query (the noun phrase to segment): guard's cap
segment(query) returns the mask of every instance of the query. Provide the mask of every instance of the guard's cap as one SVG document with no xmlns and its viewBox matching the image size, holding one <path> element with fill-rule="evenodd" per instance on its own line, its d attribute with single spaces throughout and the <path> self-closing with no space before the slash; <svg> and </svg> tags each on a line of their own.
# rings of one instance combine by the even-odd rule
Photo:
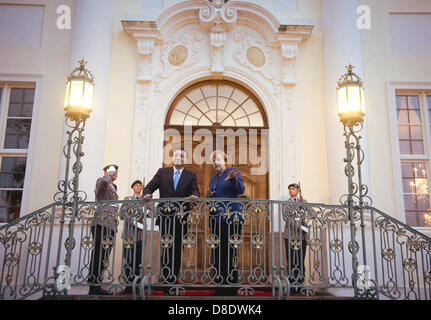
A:
<svg viewBox="0 0 431 320">
<path fill-rule="evenodd" d="M 133 188 L 135 184 L 141 184 L 142 185 L 143 184 L 141 180 L 136 180 L 131 184 L 131 188 Z"/>
<path fill-rule="evenodd" d="M 288 188 L 294 187 L 295 188 L 300 189 L 300 187 L 297 183 L 293 183 L 289 185 Z"/>
<path fill-rule="evenodd" d="M 112 172 L 117 171 L 118 169 L 118 165 L 110 164 L 112 165 L 108 165 L 103 168 L 103 171 Z"/>
</svg>

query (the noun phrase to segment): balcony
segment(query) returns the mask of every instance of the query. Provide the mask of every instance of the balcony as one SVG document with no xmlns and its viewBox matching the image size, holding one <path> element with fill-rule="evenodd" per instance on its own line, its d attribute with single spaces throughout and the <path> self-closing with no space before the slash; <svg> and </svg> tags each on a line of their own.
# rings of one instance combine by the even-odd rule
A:
<svg viewBox="0 0 431 320">
<path fill-rule="evenodd" d="M 204 296 L 217 292 L 243 297 L 270 297 L 274 299 L 288 299 L 294 296 L 317 296 L 325 292 L 337 296 L 361 298 L 429 300 L 431 296 L 431 239 L 374 208 L 354 208 L 350 217 L 348 206 L 266 200 L 234 199 L 202 199 L 191 202 L 185 199 L 154 199 L 144 203 L 140 200 L 92 202 L 79 202 L 77 210 L 73 210 L 73 205 L 52 204 L 14 222 L 0 228 L 0 296 L 2 300 L 19 299 L 37 299 L 55 296 L 87 295 L 90 287 L 101 287 L 114 296 L 128 289 L 132 293 L 124 296 L 130 299 L 151 299 L 162 295 L 186 297 L 192 295 Z M 107 227 L 112 222 L 117 226 L 117 232 L 110 231 Z"/>
</svg>

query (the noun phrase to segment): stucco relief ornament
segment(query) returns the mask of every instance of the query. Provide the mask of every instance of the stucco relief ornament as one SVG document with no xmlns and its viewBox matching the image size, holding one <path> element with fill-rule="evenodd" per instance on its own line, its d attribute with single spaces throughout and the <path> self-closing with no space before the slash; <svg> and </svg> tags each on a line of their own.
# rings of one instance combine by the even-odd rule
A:
<svg viewBox="0 0 431 320">
<path fill-rule="evenodd" d="M 285 43 L 281 45 L 282 66 L 281 81 L 284 86 L 284 103 L 287 107 L 287 111 L 292 111 L 295 101 L 295 86 L 297 82 L 296 67 L 296 59 L 298 51 L 298 45 L 295 43 Z"/>
<path fill-rule="evenodd" d="M 266 41 L 257 35 L 245 30 L 234 33 L 233 40 L 241 45 L 234 53 L 234 58 L 237 63 L 259 74 L 272 83 L 273 87 L 273 95 L 280 95 L 280 73 L 273 72 L 272 67 L 273 60 L 272 55 L 272 51 L 270 47 L 266 42 Z"/>
<path fill-rule="evenodd" d="M 224 50 L 227 39 L 227 34 L 226 32 L 235 26 L 237 18 L 237 11 L 230 3 L 226 3 L 222 0 L 216 0 L 212 1 L 209 1 L 200 9 L 199 14 L 200 23 L 202 27 L 210 31 L 211 59 L 211 71 L 214 73 L 222 73 L 224 70 Z"/>
<path fill-rule="evenodd" d="M 137 80 L 138 84 L 137 88 L 137 92 L 139 99 L 141 110 L 144 110 L 147 102 L 153 76 L 152 73 L 152 56 L 154 49 L 154 40 L 141 39 L 137 41 L 138 63 L 138 69 Z"/>
<path fill-rule="evenodd" d="M 201 56 L 199 42 L 203 40 L 203 36 L 201 32 L 194 28 L 188 28 L 183 30 L 169 39 L 162 47 L 161 55 L 160 59 L 162 68 L 160 72 L 157 74 L 155 82 L 155 90 L 157 94 L 161 93 L 160 84 L 162 81 L 170 77 L 173 73 L 178 72 L 193 65 L 199 61 Z"/>
<path fill-rule="evenodd" d="M 132 176 L 137 177 L 143 177 L 144 173 L 143 168 L 148 167 L 147 165 L 147 161 L 148 155 L 138 152 L 134 154 L 134 165 L 132 168 L 132 173 L 131 171 Z M 145 145 L 148 141 L 148 130 L 145 128 L 139 128 L 136 133 L 137 138 L 139 146 L 140 145 Z M 134 148 L 137 149 L 139 148 Z"/>
<path fill-rule="evenodd" d="M 144 160 L 145 160 L 143 156 L 137 156 L 137 159 L 134 160 L 134 165 L 132 174 L 136 177 L 142 177 L 144 172 L 143 171 L 141 166 Z"/>
<path fill-rule="evenodd" d="M 143 40 L 138 40 L 137 45 L 137 50 L 139 55 L 138 64 L 138 81 L 143 82 L 150 82 L 152 79 L 152 66 L 151 62 L 152 58 L 152 54 L 154 50 L 154 40 L 147 40 L 141 39 Z"/>
<path fill-rule="evenodd" d="M 286 86 L 284 87 L 283 98 L 284 104 L 286 107 L 288 111 L 292 111 L 294 109 L 295 99 L 295 86 Z"/>
<path fill-rule="evenodd" d="M 297 80 L 296 79 L 296 59 L 298 51 L 298 44 L 281 44 L 282 67 L 282 83 L 285 85 L 296 85 Z"/>
<path fill-rule="evenodd" d="M 179 66 L 183 64 L 187 59 L 188 55 L 188 49 L 183 45 L 178 45 L 172 49 L 169 55 L 168 59 L 169 63 L 173 66 Z"/>
</svg>

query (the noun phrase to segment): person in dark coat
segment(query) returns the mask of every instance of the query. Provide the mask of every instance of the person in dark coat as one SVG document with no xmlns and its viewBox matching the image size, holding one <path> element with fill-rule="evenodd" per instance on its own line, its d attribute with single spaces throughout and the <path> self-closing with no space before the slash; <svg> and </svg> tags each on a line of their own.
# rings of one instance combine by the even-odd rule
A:
<svg viewBox="0 0 431 320">
<path fill-rule="evenodd" d="M 109 293 L 101 288 L 99 284 L 102 282 L 103 271 L 109 266 L 109 261 L 110 253 L 115 242 L 115 235 L 117 231 L 118 219 L 118 204 L 104 204 L 97 207 L 93 218 L 91 222 L 91 232 L 93 237 L 94 245 L 91 257 L 89 276 L 87 281 L 90 285 L 89 295 L 107 295 Z M 103 168 L 104 176 L 100 178 L 96 181 L 95 192 L 95 201 L 114 200 L 118 200 L 117 187 L 114 183 L 118 176 L 118 165 L 109 165 Z M 102 242 L 106 244 L 111 245 L 102 245 Z"/>
<path fill-rule="evenodd" d="M 162 284 L 174 284 L 178 281 L 178 277 L 182 261 L 182 242 L 183 238 L 187 233 L 187 219 L 190 209 L 190 202 L 178 201 L 169 203 L 162 201 L 154 211 L 156 215 L 156 223 L 160 228 L 161 249 L 160 274 Z M 154 191 L 159 190 L 160 198 L 181 198 L 188 197 L 191 202 L 196 200 L 200 195 L 196 174 L 184 168 L 185 159 L 188 155 L 184 149 L 175 149 L 173 155 L 173 167 L 160 168 L 152 179 L 145 187 L 143 191 L 145 200 L 150 200 Z M 168 287 L 164 287 L 164 293 L 173 295 L 175 293 Z"/>
<path fill-rule="evenodd" d="M 219 284 L 226 286 L 217 288 L 214 294 L 218 296 L 236 295 L 236 289 L 228 286 L 231 284 L 236 284 L 238 277 L 238 247 L 235 242 L 231 243 L 230 240 L 241 240 L 242 225 L 244 222 L 242 215 L 242 203 L 238 202 L 221 201 L 216 203 L 210 213 L 210 225 L 211 235 L 213 235 L 219 240 L 219 244 L 214 249 L 214 256 L 215 260 L 213 266 L 217 271 L 217 275 L 221 280 Z M 232 200 L 239 198 L 245 191 L 244 182 L 238 168 L 234 167 L 227 167 L 227 156 L 224 152 L 216 150 L 211 156 L 215 173 L 211 178 L 210 183 L 210 187 L 206 193 L 206 197 L 221 198 L 232 198 Z"/>
<path fill-rule="evenodd" d="M 129 286 L 140 273 L 140 265 L 142 262 L 142 252 L 143 238 L 145 230 L 145 212 L 144 214 L 141 202 L 136 203 L 129 203 L 122 205 L 120 210 L 122 219 L 124 220 L 124 224 L 122 236 L 123 244 L 123 275 L 127 284 L 126 289 L 120 293 L 127 294 L 132 294 L 132 286 Z M 143 199 L 142 191 L 143 187 L 143 183 L 139 180 L 135 180 L 130 187 L 133 190 L 132 195 L 125 197 L 124 200 L 138 200 Z"/>
</svg>

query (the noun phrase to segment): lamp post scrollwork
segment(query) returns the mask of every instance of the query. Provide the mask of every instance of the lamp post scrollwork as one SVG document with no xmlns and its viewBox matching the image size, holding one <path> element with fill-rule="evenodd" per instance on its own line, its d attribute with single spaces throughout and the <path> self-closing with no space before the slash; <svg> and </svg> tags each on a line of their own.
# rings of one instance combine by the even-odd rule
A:
<svg viewBox="0 0 431 320">
<path fill-rule="evenodd" d="M 356 240 L 356 229 L 355 220 L 360 219 L 360 223 L 362 236 L 363 264 L 366 265 L 365 225 L 363 212 L 364 208 L 372 206 L 372 200 L 368 193 L 368 186 L 362 182 L 362 166 L 365 156 L 364 152 L 361 147 L 360 141 L 362 137 L 359 135 L 364 126 L 365 106 L 363 83 L 357 74 L 353 72 L 353 67 L 350 63 L 347 67 L 347 73 L 342 76 L 338 82 L 337 93 L 337 97 L 338 115 L 343 125 L 345 141 L 346 157 L 344 161 L 346 164 L 344 172 L 348 179 L 348 193 L 343 195 L 340 199 L 341 204 L 347 205 L 349 214 L 351 234 L 351 241 L 349 245 L 352 249 L 352 269 L 353 267 L 352 281 L 355 297 L 361 295 L 369 295 L 368 289 L 364 294 L 360 293 L 357 285 L 358 281 L 358 258 L 359 246 Z M 356 158 L 356 171 L 354 162 Z"/>
</svg>

